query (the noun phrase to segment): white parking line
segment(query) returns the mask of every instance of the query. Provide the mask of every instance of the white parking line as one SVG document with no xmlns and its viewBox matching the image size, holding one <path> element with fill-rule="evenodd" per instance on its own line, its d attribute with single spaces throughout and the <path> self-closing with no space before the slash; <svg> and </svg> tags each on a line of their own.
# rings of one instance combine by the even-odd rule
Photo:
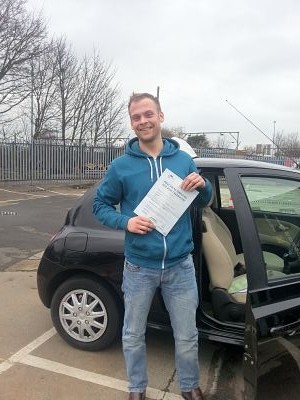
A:
<svg viewBox="0 0 300 400">
<path fill-rule="evenodd" d="M 107 376 L 72 367 L 36 356 L 30 355 L 30 353 L 39 347 L 56 334 L 55 328 L 51 328 L 51 329 L 24 347 L 13 355 L 7 360 L 1 363 L 0 364 L 0 375 L 12 367 L 17 363 L 33 367 L 67 376 L 87 382 L 88 382 L 112 389 L 127 393 L 127 381 L 121 380 Z M 155 400 L 180 400 L 181 396 L 171 393 L 167 393 L 158 389 L 147 387 L 147 398 Z"/>
<path fill-rule="evenodd" d="M 26 356 L 22 358 L 21 363 L 34 367 L 48 371 L 57 373 L 88 382 L 107 387 L 113 389 L 127 392 L 127 384 L 125 381 L 117 379 L 107 376 L 91 372 L 77 368 L 68 366 L 58 362 L 53 361 L 30 355 L 26 355 Z"/>
<path fill-rule="evenodd" d="M 0 206 L 7 205 L 11 206 L 16 205 L 20 202 L 22 201 L 26 201 L 31 200 L 38 199 L 38 197 L 33 198 L 35 199 L 31 198 L 23 198 L 19 199 L 9 200 L 1 201 L 0 199 Z M 43 198 L 49 197 L 51 196 L 43 196 Z"/>
<path fill-rule="evenodd" d="M 79 192 L 70 192 L 68 193 L 51 190 L 40 188 L 38 189 L 42 189 L 46 194 L 37 194 L 22 192 L 5 189 L 0 188 L 0 191 L 4 191 L 6 192 L 20 194 L 37 198 L 45 198 L 50 197 L 49 194 L 47 196 L 47 193 L 52 193 L 55 194 L 63 196 L 72 196 L 77 197 L 82 196 L 85 192 L 87 190 L 82 190 Z M 24 200 L 26 199 L 14 199 L 13 201 L 17 201 Z M 6 200 L 8 201 L 12 201 L 13 200 Z"/>
<path fill-rule="evenodd" d="M 6 200 L 4 201 L 0 200 L 0 207 L 3 203 L 3 205 L 5 204 L 9 204 L 10 206 L 17 205 L 19 201 L 23 200 L 25 199 L 19 199 L 15 200 Z M 26 200 L 28 200 L 27 198 Z"/>
<path fill-rule="evenodd" d="M 87 190 L 81 190 L 81 192 L 77 193 L 71 192 L 73 193 L 65 193 L 52 190 L 43 188 L 44 187 L 38 187 L 36 188 L 47 192 L 56 194 L 64 196 L 82 196 L 85 192 Z"/>
<path fill-rule="evenodd" d="M 56 330 L 52 327 L 50 330 L 46 332 L 23 348 L 16 353 L 10 357 L 8 361 L 12 363 L 21 362 L 22 358 L 24 357 L 47 341 L 56 334 Z"/>
<path fill-rule="evenodd" d="M 6 371 L 14 365 L 12 363 L 8 361 L 3 361 L 5 362 L 0 363 L 0 374 Z"/>
<path fill-rule="evenodd" d="M 5 189 L 0 188 L 0 192 L 1 191 L 12 193 L 21 194 L 34 197 L 41 198 L 46 197 L 50 197 L 48 196 L 39 194 L 35 194 L 22 192 L 16 191 Z"/>
<path fill-rule="evenodd" d="M 78 196 L 78 197 L 83 195 L 84 191 L 80 193 L 64 193 L 51 190 L 47 190 L 47 192 L 60 195 L 65 196 Z"/>
<path fill-rule="evenodd" d="M 20 202 L 25 201 L 39 199 L 44 198 L 48 198 L 52 197 L 51 193 L 56 194 L 62 196 L 77 197 L 81 197 L 84 193 L 85 192 L 79 193 L 64 193 L 51 191 L 47 191 L 50 193 L 48 195 L 36 195 L 27 193 L 13 192 L 11 193 L 17 193 L 26 195 L 32 197 L 14 199 L 0 200 L 0 206 L 6 206 L 4 205 L 12 206 L 16 205 Z M 0 189 L 0 191 L 3 190 L 5 189 Z"/>
<path fill-rule="evenodd" d="M 51 328 L 51 329 L 33 341 L 13 355 L 7 360 L 0 364 L 0 374 L 5 371 L 12 367 L 16 362 L 21 362 L 20 360 L 34 350 L 40 346 L 45 342 L 51 338 L 56 332 L 54 328 Z"/>
<path fill-rule="evenodd" d="M 124 392 L 128 392 L 127 385 L 127 381 L 122 380 L 84 370 L 78 368 L 72 367 L 56 362 L 38 357 L 30 355 L 26 355 L 19 361 L 23 364 L 27 365 L 48 371 L 61 374 L 87 382 L 88 382 L 112 389 Z M 182 397 L 175 394 L 170 394 L 154 388 L 148 387 L 147 390 L 147 398 L 157 400 L 178 400 Z"/>
</svg>

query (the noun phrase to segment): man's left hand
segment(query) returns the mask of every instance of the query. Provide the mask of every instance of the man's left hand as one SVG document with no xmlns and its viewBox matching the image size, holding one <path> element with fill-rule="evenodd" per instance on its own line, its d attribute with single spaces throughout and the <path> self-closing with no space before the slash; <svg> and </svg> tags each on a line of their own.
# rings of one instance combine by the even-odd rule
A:
<svg viewBox="0 0 300 400">
<path fill-rule="evenodd" d="M 187 176 L 183 181 L 181 185 L 181 188 L 184 190 L 188 191 L 192 191 L 198 188 L 204 188 L 205 186 L 205 181 L 200 175 L 195 172 L 193 172 Z"/>
</svg>

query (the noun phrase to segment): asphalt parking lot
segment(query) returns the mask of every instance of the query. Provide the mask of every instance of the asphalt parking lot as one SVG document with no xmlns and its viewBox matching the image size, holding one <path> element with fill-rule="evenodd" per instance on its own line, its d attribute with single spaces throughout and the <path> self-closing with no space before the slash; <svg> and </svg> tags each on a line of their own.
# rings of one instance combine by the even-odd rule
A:
<svg viewBox="0 0 300 400">
<path fill-rule="evenodd" d="M 66 212 L 87 189 L 74 187 L 0 187 L 0 233 L 1 237 L 0 258 L 0 400 L 50 400 L 54 399 L 67 400 L 85 399 L 94 400 L 104 399 L 123 400 L 128 398 L 125 368 L 120 343 L 116 343 L 107 350 L 99 352 L 83 352 L 70 347 L 58 336 L 53 328 L 49 311 L 41 303 L 38 297 L 36 283 L 36 269 L 43 251 L 53 233 L 62 225 Z M 230 347 L 205 341 L 200 343 L 199 357 L 201 368 L 201 385 L 208 400 L 241 400 L 243 387 L 241 368 L 242 350 L 234 347 Z M 149 380 L 147 399 L 157 399 L 174 400 L 180 399 L 174 366 L 174 349 L 172 336 L 166 333 L 149 331 L 147 335 Z"/>
</svg>

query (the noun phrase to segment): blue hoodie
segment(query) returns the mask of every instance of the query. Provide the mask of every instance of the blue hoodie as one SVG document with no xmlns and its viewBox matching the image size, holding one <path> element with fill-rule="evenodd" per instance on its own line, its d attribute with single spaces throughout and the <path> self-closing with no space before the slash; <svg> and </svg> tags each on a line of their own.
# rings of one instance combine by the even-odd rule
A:
<svg viewBox="0 0 300 400">
<path fill-rule="evenodd" d="M 125 230 L 125 256 L 129 262 L 142 267 L 155 268 L 167 268 L 173 266 L 190 254 L 193 249 L 192 229 L 189 208 L 180 218 L 166 237 L 154 229 L 154 230 L 144 235 L 132 233 L 127 231 L 128 220 L 136 215 L 133 211 L 163 172 L 167 168 L 183 179 L 192 172 L 199 172 L 190 156 L 179 148 L 179 144 L 171 139 L 163 139 L 164 147 L 157 158 L 153 158 L 140 150 L 137 137 L 128 142 L 125 155 L 113 160 L 97 190 L 96 197 L 94 201 L 93 211 L 100 222 L 112 228 Z M 206 180 L 205 189 L 198 189 L 199 193 L 195 200 L 200 208 L 206 206 L 211 196 L 211 184 Z M 120 213 L 115 209 L 120 203 Z"/>
</svg>

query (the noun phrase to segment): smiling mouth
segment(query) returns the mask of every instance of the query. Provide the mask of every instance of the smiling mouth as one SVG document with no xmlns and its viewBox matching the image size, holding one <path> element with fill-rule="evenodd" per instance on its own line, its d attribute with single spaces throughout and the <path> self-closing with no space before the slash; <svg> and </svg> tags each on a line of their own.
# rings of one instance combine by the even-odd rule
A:
<svg viewBox="0 0 300 400">
<path fill-rule="evenodd" d="M 140 132 L 146 132 L 152 129 L 152 127 L 149 127 L 145 128 L 139 129 Z"/>
</svg>

